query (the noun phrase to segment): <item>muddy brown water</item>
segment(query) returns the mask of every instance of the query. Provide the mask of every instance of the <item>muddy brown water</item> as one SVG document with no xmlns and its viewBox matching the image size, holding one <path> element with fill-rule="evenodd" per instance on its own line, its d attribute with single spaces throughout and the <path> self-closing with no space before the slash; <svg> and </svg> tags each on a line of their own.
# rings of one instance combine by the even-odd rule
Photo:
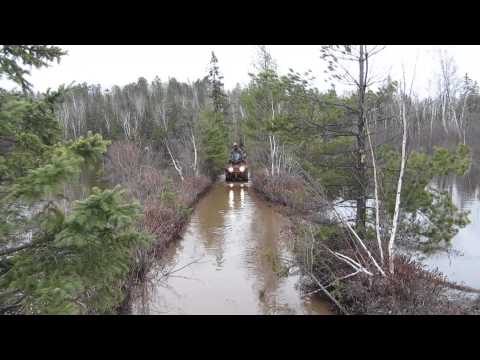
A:
<svg viewBox="0 0 480 360">
<path fill-rule="evenodd" d="M 133 306 L 132 313 L 137 314 L 331 314 L 330 305 L 316 297 L 303 297 L 299 287 L 300 275 L 285 264 L 292 264 L 292 255 L 289 249 L 289 240 L 282 232 L 286 219 L 252 191 L 248 184 L 219 182 L 198 203 L 181 239 L 170 244 L 161 263 L 149 274 L 149 278 Z M 170 276 L 164 276 L 165 272 L 170 272 Z"/>
</svg>

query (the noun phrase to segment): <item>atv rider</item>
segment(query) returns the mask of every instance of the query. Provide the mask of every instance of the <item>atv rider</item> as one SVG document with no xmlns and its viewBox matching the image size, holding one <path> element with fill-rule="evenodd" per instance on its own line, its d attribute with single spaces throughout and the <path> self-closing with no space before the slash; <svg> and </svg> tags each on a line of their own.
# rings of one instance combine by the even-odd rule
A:
<svg viewBox="0 0 480 360">
<path fill-rule="evenodd" d="M 230 154 L 230 162 L 240 162 L 245 160 L 246 156 L 245 152 L 239 147 L 237 143 L 234 143 Z"/>
</svg>

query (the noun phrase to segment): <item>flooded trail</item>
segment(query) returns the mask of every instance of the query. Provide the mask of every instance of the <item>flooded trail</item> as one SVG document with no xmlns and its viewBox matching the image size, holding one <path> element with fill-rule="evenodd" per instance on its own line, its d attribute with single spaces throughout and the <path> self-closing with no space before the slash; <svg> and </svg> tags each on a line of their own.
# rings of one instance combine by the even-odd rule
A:
<svg viewBox="0 0 480 360">
<path fill-rule="evenodd" d="M 171 244 L 164 255 L 162 264 L 150 274 L 151 279 L 144 290 L 144 294 L 133 306 L 133 314 L 330 314 L 329 305 L 315 297 L 303 299 L 297 286 L 299 282 L 299 275 L 291 274 L 285 266 L 285 261 L 292 258 L 286 239 L 282 239 L 281 231 L 286 219 L 255 194 L 248 184 L 229 184 L 221 181 L 213 187 L 211 191 L 200 200 L 181 239 Z M 163 278 L 161 268 L 173 271 L 169 276 Z"/>
</svg>

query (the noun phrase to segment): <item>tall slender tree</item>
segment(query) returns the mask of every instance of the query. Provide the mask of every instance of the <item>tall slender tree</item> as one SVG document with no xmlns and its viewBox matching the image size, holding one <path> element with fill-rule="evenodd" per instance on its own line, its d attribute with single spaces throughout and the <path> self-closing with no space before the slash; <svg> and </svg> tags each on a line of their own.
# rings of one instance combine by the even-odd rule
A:
<svg viewBox="0 0 480 360">
<path fill-rule="evenodd" d="M 210 96 L 212 100 L 213 104 L 214 112 L 219 113 L 225 113 L 227 109 L 227 96 L 224 91 L 223 77 L 220 72 L 218 64 L 218 59 L 213 51 L 212 52 L 208 77 L 211 87 L 211 91 Z"/>
<path fill-rule="evenodd" d="M 360 45 L 356 46 L 348 45 L 342 46 L 335 45 L 331 46 L 323 46 L 321 50 L 321 57 L 328 62 L 328 69 L 332 74 L 332 78 L 342 81 L 355 87 L 356 104 L 351 108 L 355 119 L 352 125 L 351 133 L 356 137 L 356 148 L 354 153 L 356 160 L 355 168 L 356 188 L 356 225 L 357 231 L 363 234 L 365 230 L 366 222 L 366 217 L 368 184 L 366 160 L 366 148 L 367 144 L 366 121 L 367 115 L 370 110 L 366 95 L 367 89 L 373 82 L 369 67 L 370 58 L 375 55 L 383 49 L 383 47 L 367 47 L 367 45 Z M 352 72 L 346 63 L 352 63 L 357 67 L 358 71 Z"/>
</svg>

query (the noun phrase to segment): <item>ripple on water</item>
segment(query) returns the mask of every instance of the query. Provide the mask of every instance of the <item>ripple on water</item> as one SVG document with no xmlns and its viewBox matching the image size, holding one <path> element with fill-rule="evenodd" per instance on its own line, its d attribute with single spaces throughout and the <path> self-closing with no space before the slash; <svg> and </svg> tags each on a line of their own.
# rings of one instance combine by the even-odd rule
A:
<svg viewBox="0 0 480 360">
<path fill-rule="evenodd" d="M 280 258 L 286 257 L 287 251 L 281 240 L 280 231 L 283 219 L 246 187 L 219 184 L 200 200 L 182 238 L 175 244 L 176 250 L 169 253 L 164 261 L 177 268 L 190 264 L 162 282 L 153 283 L 153 288 L 149 295 L 148 306 L 136 312 L 141 313 L 195 314 L 322 314 L 329 313 L 326 305 L 318 306 L 319 301 L 312 298 L 302 299 L 299 291 L 295 286 L 299 279 L 298 275 L 286 276 L 279 276 Z M 197 257 L 200 261 L 192 263 Z"/>
</svg>

